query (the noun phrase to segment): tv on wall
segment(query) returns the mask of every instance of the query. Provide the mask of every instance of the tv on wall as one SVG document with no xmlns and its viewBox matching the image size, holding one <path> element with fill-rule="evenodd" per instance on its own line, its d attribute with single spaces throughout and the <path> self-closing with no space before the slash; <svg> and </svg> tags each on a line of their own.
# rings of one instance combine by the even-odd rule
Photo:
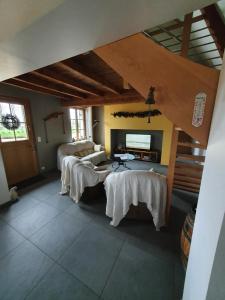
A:
<svg viewBox="0 0 225 300">
<path fill-rule="evenodd" d="M 126 148 L 140 149 L 145 150 L 150 150 L 151 144 L 151 135 L 135 134 L 126 134 Z"/>
</svg>

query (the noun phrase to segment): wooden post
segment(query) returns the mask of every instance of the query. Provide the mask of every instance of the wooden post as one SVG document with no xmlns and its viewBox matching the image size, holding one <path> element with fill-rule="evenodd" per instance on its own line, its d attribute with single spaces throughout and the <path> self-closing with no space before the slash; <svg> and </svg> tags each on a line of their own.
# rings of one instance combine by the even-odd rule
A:
<svg viewBox="0 0 225 300">
<path fill-rule="evenodd" d="M 176 160 L 177 152 L 178 139 L 179 135 L 179 131 L 177 131 L 174 125 L 173 130 L 172 139 L 171 143 L 170 158 L 168 170 L 167 181 L 168 188 L 167 193 L 167 201 L 166 216 L 167 224 L 169 220 L 170 210 L 172 202 L 172 196 L 173 188 L 174 176 Z M 188 52 L 190 39 L 191 28 L 192 22 L 192 17 L 193 13 L 192 13 L 185 15 L 183 30 L 182 39 L 181 52 L 181 56 L 186 57 L 188 56 Z"/>
<path fill-rule="evenodd" d="M 189 47 L 190 37 L 192 22 L 192 17 L 193 13 L 192 13 L 185 15 L 183 30 L 182 37 L 181 54 L 181 56 L 186 57 L 188 56 L 188 51 Z"/>
<path fill-rule="evenodd" d="M 167 176 L 167 199 L 166 216 L 167 224 L 169 220 L 170 210 L 172 202 L 173 180 L 174 182 L 174 173 L 176 161 L 177 148 L 179 133 L 179 132 L 174 125 L 173 130 L 171 143 L 170 158 Z"/>
</svg>

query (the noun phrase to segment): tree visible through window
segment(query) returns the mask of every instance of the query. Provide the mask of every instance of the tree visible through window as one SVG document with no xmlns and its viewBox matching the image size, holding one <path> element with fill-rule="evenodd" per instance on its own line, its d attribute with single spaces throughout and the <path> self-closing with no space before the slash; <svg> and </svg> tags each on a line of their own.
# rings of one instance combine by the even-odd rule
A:
<svg viewBox="0 0 225 300">
<path fill-rule="evenodd" d="M 86 138 L 86 134 L 85 117 L 85 110 L 83 109 L 76 109 L 72 108 L 71 110 L 70 108 L 70 116 L 71 124 L 72 138 L 75 140 L 82 140 Z"/>
<path fill-rule="evenodd" d="M 28 139 L 28 135 L 26 119 L 25 115 L 24 106 L 19 104 L 15 104 L 7 103 L 0 102 L 0 138 L 1 142 L 11 142 L 16 141 L 27 140 Z M 10 115 L 15 116 L 18 121 L 19 119 L 19 125 L 17 129 L 7 129 L 5 126 L 3 121 L 5 116 L 9 116 Z"/>
</svg>

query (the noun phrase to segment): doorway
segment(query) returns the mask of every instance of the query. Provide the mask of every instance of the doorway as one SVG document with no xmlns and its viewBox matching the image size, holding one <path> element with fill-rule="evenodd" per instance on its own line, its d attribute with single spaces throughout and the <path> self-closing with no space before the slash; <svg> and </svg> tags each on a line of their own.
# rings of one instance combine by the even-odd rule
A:
<svg viewBox="0 0 225 300">
<path fill-rule="evenodd" d="M 0 96 L 0 147 L 2 154 L 7 178 L 9 186 L 11 186 L 24 180 L 28 179 L 37 175 L 38 173 L 37 154 L 34 139 L 34 134 L 32 124 L 30 107 L 28 99 L 23 99 L 12 97 Z"/>
</svg>

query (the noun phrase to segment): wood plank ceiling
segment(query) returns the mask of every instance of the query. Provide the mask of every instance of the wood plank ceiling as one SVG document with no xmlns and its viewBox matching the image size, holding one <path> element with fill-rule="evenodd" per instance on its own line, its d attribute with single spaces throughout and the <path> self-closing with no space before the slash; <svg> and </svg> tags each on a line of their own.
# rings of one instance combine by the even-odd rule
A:
<svg viewBox="0 0 225 300">
<path fill-rule="evenodd" d="M 49 94 L 57 97 L 61 99 L 63 106 L 91 106 L 115 103 L 136 102 L 144 101 L 144 99 L 101 59 L 97 55 L 92 52 L 90 52 L 54 64 L 34 71 L 5 81 L 3 83 L 19 87 L 28 90 L 36 91 L 45 94 Z"/>
</svg>

